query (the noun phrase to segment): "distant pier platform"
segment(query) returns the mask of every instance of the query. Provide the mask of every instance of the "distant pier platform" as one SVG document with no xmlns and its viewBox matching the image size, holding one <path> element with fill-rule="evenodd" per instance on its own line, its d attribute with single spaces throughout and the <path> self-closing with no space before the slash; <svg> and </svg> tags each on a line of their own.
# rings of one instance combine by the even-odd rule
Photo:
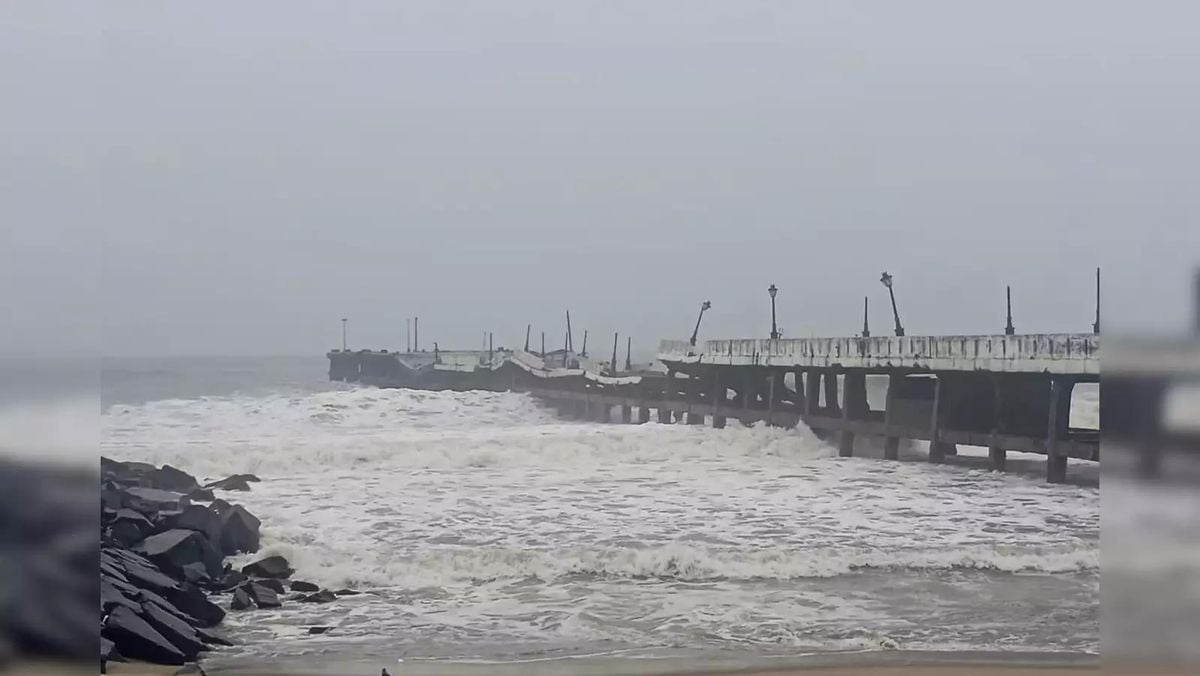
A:
<svg viewBox="0 0 1200 676">
<path fill-rule="evenodd" d="M 725 427 L 729 420 L 785 426 L 805 425 L 832 440 L 842 456 L 854 456 L 856 441 L 866 435 L 884 438 L 884 458 L 898 460 L 901 439 L 929 441 L 929 461 L 939 462 L 956 453 L 958 444 L 987 447 L 992 467 L 1003 471 L 1009 450 L 1046 455 L 1046 480 L 1057 483 L 1067 480 L 1067 458 L 1100 461 L 1100 430 L 1069 427 L 1071 398 L 1079 383 L 1100 383 L 1100 336 L 1093 334 L 1034 334 L 1021 335 L 858 337 L 708 340 L 697 346 L 688 341 L 662 340 L 657 356 L 662 369 L 614 370 L 611 364 L 564 351 L 543 355 L 522 350 L 405 352 L 332 350 L 329 354 L 331 380 L 432 390 L 482 390 L 527 392 L 550 405 L 566 418 L 633 424 L 651 421 Z M 867 378 L 886 378 L 883 408 L 873 410 L 867 396 Z"/>
</svg>

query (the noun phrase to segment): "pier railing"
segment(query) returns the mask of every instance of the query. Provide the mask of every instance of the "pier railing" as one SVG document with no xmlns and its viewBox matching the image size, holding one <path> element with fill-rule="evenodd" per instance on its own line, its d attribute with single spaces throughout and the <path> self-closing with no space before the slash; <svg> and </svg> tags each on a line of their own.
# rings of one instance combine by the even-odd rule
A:
<svg viewBox="0 0 1200 676">
<path fill-rule="evenodd" d="M 1091 334 L 1029 334 L 1025 335 L 1010 335 L 803 338 L 797 339 L 725 339 L 704 341 L 702 351 L 692 347 L 686 341 L 665 340 L 660 343 L 659 359 L 665 362 L 793 367 L 891 369 L 896 368 L 937 371 L 970 371 L 1025 372 L 1091 375 L 1100 373 L 1099 336 Z"/>
</svg>

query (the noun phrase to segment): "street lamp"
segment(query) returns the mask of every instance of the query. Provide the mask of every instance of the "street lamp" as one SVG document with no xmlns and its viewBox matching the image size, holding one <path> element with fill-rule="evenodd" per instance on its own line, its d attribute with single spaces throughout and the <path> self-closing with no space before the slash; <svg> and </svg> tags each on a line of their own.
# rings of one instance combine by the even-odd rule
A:
<svg viewBox="0 0 1200 676">
<path fill-rule="evenodd" d="M 776 305 L 775 301 L 778 290 L 778 288 L 772 283 L 768 289 L 771 300 L 772 316 L 772 328 L 770 336 L 771 340 L 777 340 L 780 338 L 780 334 L 777 328 L 776 317 Z"/>
<path fill-rule="evenodd" d="M 342 350 L 343 352 L 347 351 L 347 326 L 348 318 L 341 318 L 342 328 Z"/>
<path fill-rule="evenodd" d="M 711 308 L 711 302 L 707 300 L 702 303 L 701 307 L 693 333 L 690 338 L 689 342 L 691 346 L 695 347 L 697 340 L 698 332 L 703 315 L 705 311 Z"/>
<path fill-rule="evenodd" d="M 894 330 L 896 337 L 901 337 L 905 335 L 898 313 L 893 288 L 893 277 L 885 271 L 881 276 L 880 281 L 889 291 L 894 317 L 895 326 Z"/>
</svg>

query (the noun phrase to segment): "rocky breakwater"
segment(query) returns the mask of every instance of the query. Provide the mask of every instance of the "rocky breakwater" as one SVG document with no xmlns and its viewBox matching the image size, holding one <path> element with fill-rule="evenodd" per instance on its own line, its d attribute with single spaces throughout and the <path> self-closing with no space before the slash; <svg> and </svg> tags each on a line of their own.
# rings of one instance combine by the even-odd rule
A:
<svg viewBox="0 0 1200 676">
<path fill-rule="evenodd" d="M 101 666 L 112 660 L 133 660 L 172 665 L 193 661 L 213 645 L 232 645 L 216 629 L 229 610 L 279 607 L 289 588 L 294 593 L 286 598 L 304 603 L 334 601 L 336 594 L 302 581 L 285 582 L 294 572 L 282 556 L 269 556 L 235 570 L 224 558 L 260 550 L 260 521 L 246 509 L 215 496 L 214 490 L 248 490 L 257 477 L 240 474 L 202 486 L 192 475 L 167 465 L 159 467 L 143 463 L 101 459 L 101 554 L 100 558 Z"/>
</svg>

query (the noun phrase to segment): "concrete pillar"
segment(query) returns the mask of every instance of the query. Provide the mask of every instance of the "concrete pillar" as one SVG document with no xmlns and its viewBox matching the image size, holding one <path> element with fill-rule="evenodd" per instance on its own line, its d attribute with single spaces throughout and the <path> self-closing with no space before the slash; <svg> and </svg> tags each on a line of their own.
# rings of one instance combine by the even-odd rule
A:
<svg viewBox="0 0 1200 676">
<path fill-rule="evenodd" d="M 809 369 L 806 374 L 806 379 L 804 384 L 805 398 L 805 402 L 804 415 L 811 416 L 817 413 L 819 408 L 820 386 L 820 375 L 818 371 Z"/>
<path fill-rule="evenodd" d="M 1000 376 L 994 375 L 992 379 L 994 403 L 994 424 L 989 446 L 989 456 L 993 470 L 1004 472 L 1006 468 L 1007 451 L 1001 444 L 999 437 L 1004 431 L 1003 427 L 1005 396 L 1005 388 Z"/>
<path fill-rule="evenodd" d="M 865 374 L 861 372 L 848 372 L 844 376 L 844 400 L 842 408 L 842 418 L 845 423 L 865 418 L 864 411 L 866 404 L 866 387 Z M 852 457 L 853 453 L 855 436 L 854 432 L 848 429 L 842 429 L 841 434 L 839 453 L 840 457 Z"/>
<path fill-rule="evenodd" d="M 592 402 L 593 415 L 593 419 L 597 422 L 607 423 L 611 422 L 611 406 L 603 401 L 597 400 Z"/>
<path fill-rule="evenodd" d="M 824 381 L 825 400 L 828 408 L 828 415 L 835 417 L 839 414 L 838 391 L 838 384 L 837 373 L 831 370 L 826 370 L 823 375 Z"/>
<path fill-rule="evenodd" d="M 898 460 L 900 437 L 890 434 L 890 426 L 894 423 L 895 406 L 896 396 L 901 386 L 903 375 L 895 374 L 890 374 L 889 379 L 884 412 L 885 426 L 889 433 L 885 438 L 884 447 L 884 458 L 890 460 Z"/>
<path fill-rule="evenodd" d="M 935 377 L 935 386 L 930 425 L 930 433 L 929 462 L 942 462 L 945 457 L 945 450 L 939 439 L 940 429 L 940 412 L 942 395 L 944 387 L 944 379 L 939 375 Z"/>
<path fill-rule="evenodd" d="M 715 429 L 722 429 L 726 427 L 727 421 L 727 417 L 720 415 L 713 415 L 712 418 L 712 427 Z"/>
<path fill-rule="evenodd" d="M 1047 481 L 1051 483 L 1062 483 L 1066 482 L 1067 460 L 1067 454 L 1060 452 L 1060 441 L 1067 431 L 1069 423 L 1069 414 L 1070 396 L 1073 383 L 1063 378 L 1051 378 L 1050 406 L 1046 445 L 1047 459 Z"/>
<path fill-rule="evenodd" d="M 767 420 L 769 425 L 775 425 L 774 416 L 777 388 L 777 371 L 768 369 L 768 390 L 767 413 Z"/>
<path fill-rule="evenodd" d="M 632 407 L 628 404 L 621 404 L 621 422 L 625 424 L 630 424 L 632 421 Z"/>
<path fill-rule="evenodd" d="M 795 401 L 796 411 L 802 415 L 806 412 L 806 400 L 802 369 L 797 368 L 793 371 L 795 394 Z"/>
<path fill-rule="evenodd" d="M 644 424 L 650 422 L 650 408 L 643 402 L 638 405 L 638 424 Z"/>
<path fill-rule="evenodd" d="M 577 419 L 585 420 L 588 416 L 587 402 L 583 399 L 576 399 L 572 401 L 573 409 L 573 417 Z"/>
<path fill-rule="evenodd" d="M 672 414 L 670 408 L 665 405 L 660 405 L 657 410 L 658 422 L 661 424 L 672 424 Z"/>
<path fill-rule="evenodd" d="M 694 410 L 692 411 L 688 411 L 686 416 L 687 424 L 692 425 L 705 425 L 705 415 Z"/>
</svg>

